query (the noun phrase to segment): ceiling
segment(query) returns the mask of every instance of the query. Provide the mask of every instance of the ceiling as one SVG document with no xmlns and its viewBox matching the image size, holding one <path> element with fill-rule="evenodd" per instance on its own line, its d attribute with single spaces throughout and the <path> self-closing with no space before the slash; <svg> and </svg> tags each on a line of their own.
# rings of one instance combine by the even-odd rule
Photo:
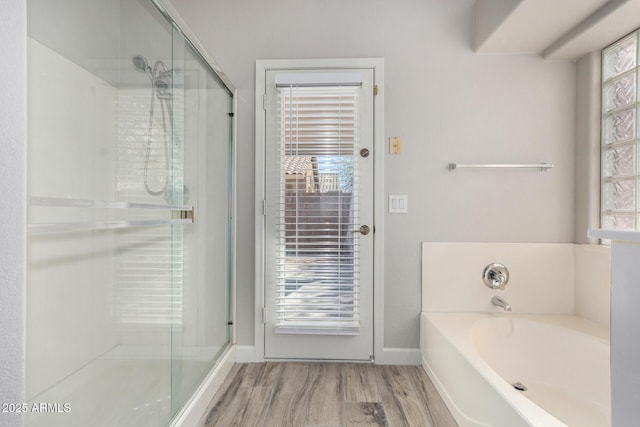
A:
<svg viewBox="0 0 640 427">
<path fill-rule="evenodd" d="M 474 46 L 477 53 L 527 53 L 540 54 L 547 59 L 562 60 L 571 60 L 576 59 L 589 52 L 598 50 L 637 28 L 640 27 L 640 0 L 477 0 L 475 5 L 474 28 Z"/>
</svg>

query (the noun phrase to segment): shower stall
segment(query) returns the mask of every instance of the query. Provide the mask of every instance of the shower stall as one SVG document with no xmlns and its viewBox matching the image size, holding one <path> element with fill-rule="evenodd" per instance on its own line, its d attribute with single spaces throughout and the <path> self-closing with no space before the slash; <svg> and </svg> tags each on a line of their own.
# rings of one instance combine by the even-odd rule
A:
<svg viewBox="0 0 640 427">
<path fill-rule="evenodd" d="M 28 0 L 28 199 L 26 361 L 27 426 L 165 426 L 176 422 L 223 360 L 231 360 L 233 337 L 234 227 L 234 128 L 235 90 L 227 78 L 200 47 L 168 2 L 157 0 Z"/>
</svg>

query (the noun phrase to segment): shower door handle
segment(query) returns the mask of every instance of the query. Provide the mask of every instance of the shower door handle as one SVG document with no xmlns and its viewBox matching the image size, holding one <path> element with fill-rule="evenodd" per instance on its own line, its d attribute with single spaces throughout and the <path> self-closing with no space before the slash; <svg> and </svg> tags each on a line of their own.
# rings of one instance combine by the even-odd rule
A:
<svg viewBox="0 0 640 427">
<path fill-rule="evenodd" d="M 172 211 L 172 219 L 186 219 L 192 221 L 190 222 L 194 222 L 194 208 L 190 208 L 192 209 L 186 209 L 176 210 Z"/>
</svg>

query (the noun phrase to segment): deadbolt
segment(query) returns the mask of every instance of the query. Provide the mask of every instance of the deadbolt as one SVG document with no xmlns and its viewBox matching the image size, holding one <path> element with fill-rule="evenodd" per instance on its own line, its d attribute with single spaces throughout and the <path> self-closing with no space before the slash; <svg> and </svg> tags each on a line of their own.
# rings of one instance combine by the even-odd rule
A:
<svg viewBox="0 0 640 427">
<path fill-rule="evenodd" d="M 364 148 L 360 150 L 360 155 L 365 158 L 369 156 L 370 152 L 369 149 L 365 148 Z"/>
<path fill-rule="evenodd" d="M 362 225 L 359 229 L 355 230 L 353 230 L 353 232 L 357 232 L 363 235 L 368 235 L 370 232 L 370 227 L 366 225 Z"/>
</svg>

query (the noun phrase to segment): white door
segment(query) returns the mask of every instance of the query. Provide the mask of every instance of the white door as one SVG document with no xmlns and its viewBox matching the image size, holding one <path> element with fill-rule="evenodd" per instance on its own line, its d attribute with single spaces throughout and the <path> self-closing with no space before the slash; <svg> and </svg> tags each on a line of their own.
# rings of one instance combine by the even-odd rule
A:
<svg viewBox="0 0 640 427">
<path fill-rule="evenodd" d="M 373 354 L 373 242 L 374 238 L 373 207 L 373 69 L 267 71 L 266 75 L 265 220 L 265 359 L 306 359 L 369 360 Z"/>
</svg>

